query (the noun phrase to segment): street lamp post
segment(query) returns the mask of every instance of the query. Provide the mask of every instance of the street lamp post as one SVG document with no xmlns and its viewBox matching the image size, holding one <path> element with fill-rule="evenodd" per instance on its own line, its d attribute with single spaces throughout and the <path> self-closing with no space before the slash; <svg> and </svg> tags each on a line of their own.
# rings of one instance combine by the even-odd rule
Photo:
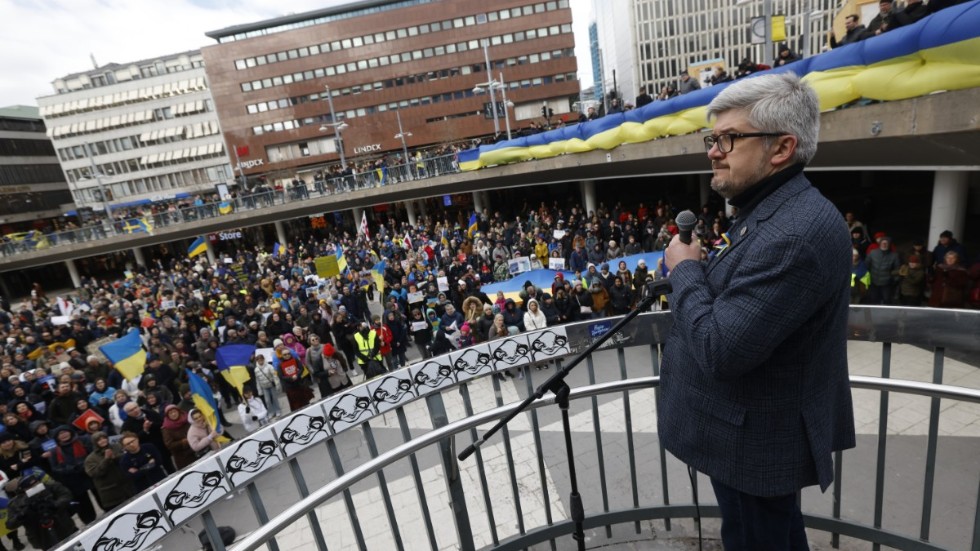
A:
<svg viewBox="0 0 980 551">
<path fill-rule="evenodd" d="M 400 139 L 402 146 L 403 152 L 406 168 L 408 171 L 409 158 L 406 141 L 406 137 L 411 137 L 413 134 L 410 132 L 405 132 L 403 129 L 402 122 L 400 118 L 400 111 L 396 109 L 396 114 L 398 125 L 399 132 L 394 136 L 396 139 Z"/>
<path fill-rule="evenodd" d="M 102 174 L 98 169 L 94 159 L 94 155 L 91 144 L 86 143 L 86 149 L 90 162 L 92 174 L 96 181 L 102 201 L 106 217 L 111 220 L 111 210 L 102 179 Z"/>
<path fill-rule="evenodd" d="M 506 133 L 509 141 L 511 138 L 511 128 L 509 120 L 509 110 L 511 106 L 507 98 L 506 87 L 502 72 L 499 72 L 499 88 L 501 91 L 505 117 Z"/>
<path fill-rule="evenodd" d="M 492 77 L 488 51 L 488 40 L 484 40 L 482 44 L 484 52 L 488 81 L 485 86 L 491 87 L 491 94 L 490 94 L 495 137 L 498 136 L 500 131 L 498 118 L 498 114 L 495 96 L 492 92 Z"/>
<path fill-rule="evenodd" d="M 332 100 L 332 96 L 329 85 L 325 85 L 332 123 L 321 125 L 320 130 L 324 131 L 328 125 L 334 129 L 341 162 L 342 169 L 346 171 L 347 165 L 344 150 L 344 145 L 342 131 L 349 126 L 343 122 L 337 122 Z"/>
</svg>

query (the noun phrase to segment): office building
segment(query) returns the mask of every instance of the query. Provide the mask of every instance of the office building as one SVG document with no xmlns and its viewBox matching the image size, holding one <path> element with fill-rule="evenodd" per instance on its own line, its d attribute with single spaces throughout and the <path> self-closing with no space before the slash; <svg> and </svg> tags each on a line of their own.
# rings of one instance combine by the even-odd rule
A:
<svg viewBox="0 0 980 551">
<path fill-rule="evenodd" d="M 15 106 L 0 109 L 0 234 L 16 233 L 46 227 L 49 219 L 58 217 L 74 207 L 71 194 L 65 181 L 52 145 L 45 133 L 45 127 L 36 107 L 24 106 Z"/>
<path fill-rule="evenodd" d="M 191 51 L 157 58 L 122 64 L 112 63 L 57 79 L 53 83 L 55 95 L 37 98 L 41 113 L 78 206 L 101 210 L 108 204 L 113 206 L 167 199 L 215 190 L 217 184 L 227 184 L 233 176 L 205 75 L 200 51 Z"/>
<path fill-rule="evenodd" d="M 604 95 L 607 96 L 604 103 L 608 106 L 610 97 L 618 97 L 621 102 L 633 103 L 637 94 L 636 63 L 636 52 L 634 35 L 635 29 L 631 7 L 634 0 L 593 0 L 593 13 L 596 17 L 597 35 L 601 57 L 601 81 Z"/>
<path fill-rule="evenodd" d="M 748 57 L 756 63 L 772 65 L 779 44 L 787 44 L 795 53 L 812 55 L 824 50 L 836 6 L 835 0 L 624 0 L 629 6 L 617 9 L 605 1 L 595 3 L 593 12 L 597 22 L 600 48 L 603 53 L 604 84 L 608 87 L 611 83 L 611 65 L 626 59 L 625 51 L 633 51 L 632 60 L 619 65 L 617 76 L 619 89 L 627 100 L 635 96 L 640 86 L 647 86 L 654 97 L 666 84 L 676 84 L 681 71 L 688 69 L 694 77 L 706 80 L 714 66 L 722 66 L 732 75 L 742 58 Z M 785 29 L 786 42 L 774 42 L 772 53 L 764 52 L 764 26 L 761 19 L 766 2 L 770 4 L 777 28 Z M 808 27 L 808 40 L 804 46 L 804 34 Z M 622 29 L 627 21 L 630 29 Z M 778 21 L 786 22 L 781 28 Z"/>
<path fill-rule="evenodd" d="M 478 0 L 407 0 L 362 2 L 242 25 L 206 33 L 218 43 L 201 49 L 228 149 L 234 152 L 245 175 L 263 174 L 280 179 L 329 163 L 365 160 L 403 152 L 402 134 L 408 149 L 429 148 L 490 136 L 506 130 L 505 112 L 514 131 L 542 118 L 542 106 L 550 107 L 555 117 L 569 116 L 578 91 L 571 12 L 567 1 L 503 0 L 490 3 Z M 494 92 L 498 105 L 496 127 L 490 95 L 475 90 L 502 76 L 512 108 L 504 109 L 499 82 Z M 483 45 L 485 41 L 492 71 L 488 76 Z"/>
</svg>

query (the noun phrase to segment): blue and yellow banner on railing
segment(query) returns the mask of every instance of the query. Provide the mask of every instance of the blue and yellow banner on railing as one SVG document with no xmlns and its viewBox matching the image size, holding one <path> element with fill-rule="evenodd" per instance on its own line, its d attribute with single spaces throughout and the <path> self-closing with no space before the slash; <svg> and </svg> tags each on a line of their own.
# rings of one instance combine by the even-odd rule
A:
<svg viewBox="0 0 980 551">
<path fill-rule="evenodd" d="M 141 218 L 134 218 L 123 220 L 120 224 L 120 230 L 124 233 L 130 234 L 135 233 L 152 233 L 153 229 L 153 224 L 151 220 L 145 216 Z"/>
<path fill-rule="evenodd" d="M 5 236 L 8 241 L 12 243 L 22 243 L 25 248 L 38 250 L 47 248 L 51 245 L 46 235 L 38 230 L 33 230 L 28 232 L 13 233 Z"/>
<path fill-rule="evenodd" d="M 942 10 L 910 26 L 902 27 L 870 39 L 848 45 L 759 74 L 791 71 L 804 78 L 817 91 L 822 111 L 830 110 L 862 98 L 884 101 L 892 101 L 924 96 L 934 92 L 980 87 L 980 2 L 975 0 Z M 597 150 L 610 150 L 624 144 L 645 142 L 665 137 L 691 133 L 710 127 L 706 117 L 706 105 L 730 83 L 709 87 L 664 101 L 657 101 L 627 112 L 609 115 L 596 120 L 460 152 L 458 157 L 461 170 L 474 170 L 491 166 Z"/>
</svg>

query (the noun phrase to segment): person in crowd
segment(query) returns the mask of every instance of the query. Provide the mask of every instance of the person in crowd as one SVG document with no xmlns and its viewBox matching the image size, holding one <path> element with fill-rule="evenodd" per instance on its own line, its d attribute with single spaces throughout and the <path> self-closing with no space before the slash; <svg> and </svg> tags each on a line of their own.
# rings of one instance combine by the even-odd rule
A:
<svg viewBox="0 0 980 551">
<path fill-rule="evenodd" d="M 108 511 L 126 502 L 135 495 L 134 487 L 130 478 L 121 466 L 120 461 L 124 454 L 122 446 L 117 443 L 111 443 L 107 434 L 103 432 L 97 432 L 92 435 L 93 450 L 86 459 L 84 464 L 85 474 L 91 478 L 101 509 Z"/>
<path fill-rule="evenodd" d="M 715 127 L 704 140 L 713 171 L 710 187 L 739 208 L 739 215 L 729 232 L 737 241 L 707 266 L 702 261 L 702 243 L 673 238 L 664 256 L 673 290 L 669 296 L 673 319 L 661 364 L 661 397 L 657 405 L 658 434 L 664 447 L 684 463 L 709 476 L 721 512 L 723 545 L 730 549 L 809 549 L 797 498 L 802 488 L 816 484 L 825 491 L 834 478 L 833 453 L 855 446 L 854 419 L 847 364 L 848 277 L 851 243 L 839 210 L 811 185 L 802 171 L 816 153 L 820 111 L 817 93 L 792 72 L 743 79 L 727 87 L 713 99 L 706 110 Z"/>
<path fill-rule="evenodd" d="M 802 58 L 791 50 L 786 44 L 781 44 L 779 48 L 777 56 L 774 62 L 773 66 L 778 68 L 800 60 Z"/>
<path fill-rule="evenodd" d="M 7 509 L 6 527 L 15 530 L 23 525 L 29 543 L 36 549 L 46 550 L 54 548 L 59 542 L 71 536 L 77 528 L 71 517 L 71 506 L 74 496 L 68 488 L 56 480 L 46 478 L 44 471 L 37 469 L 20 477 L 10 480 L 3 488 L 10 500 Z M 22 545 L 14 547 L 24 549 Z"/>
<path fill-rule="evenodd" d="M 971 279 L 968 270 L 961 264 L 960 255 L 956 250 L 951 249 L 945 252 L 942 263 L 935 267 L 928 306 L 946 308 L 963 308 L 967 300 Z"/>
<path fill-rule="evenodd" d="M 134 433 L 124 432 L 121 439 L 123 454 L 118 463 L 132 483 L 135 491 L 139 493 L 154 486 L 167 477 L 162 465 L 162 457 L 156 447 L 148 443 L 141 443 L 138 435 Z"/>
<path fill-rule="evenodd" d="M 907 306 L 921 306 L 923 300 L 926 283 L 926 271 L 917 255 L 913 254 L 908 256 L 907 261 L 894 271 L 893 274 L 898 280 L 898 299 L 900 305 Z"/>
<path fill-rule="evenodd" d="M 243 390 L 242 397 L 242 401 L 238 406 L 238 413 L 245 429 L 249 433 L 253 432 L 257 430 L 268 423 L 268 412 L 261 400 L 255 396 L 254 390 L 247 386 Z"/>
<path fill-rule="evenodd" d="M 680 73 L 679 77 L 678 94 L 683 95 L 699 89 L 701 88 L 700 83 L 697 79 L 692 78 L 689 70 L 685 70 Z"/>
<path fill-rule="evenodd" d="M 895 297 L 897 278 L 894 274 L 899 268 L 901 263 L 897 252 L 893 249 L 890 237 L 884 236 L 878 240 L 878 247 L 868 253 L 866 261 L 870 276 L 871 282 L 866 299 L 866 303 L 891 305 Z"/>
<path fill-rule="evenodd" d="M 51 451 L 50 462 L 52 476 L 71 492 L 74 511 L 84 525 L 95 521 L 96 513 L 89 495 L 91 487 L 91 479 L 85 475 L 85 460 L 92 451 L 91 439 L 86 435 L 78 436 L 73 428 L 62 424 L 54 429 L 54 437 L 56 445 Z"/>
<path fill-rule="evenodd" d="M 860 14 L 850 14 L 845 17 L 845 35 L 838 41 L 833 31 L 828 31 L 831 48 L 835 48 L 860 41 L 862 39 L 866 29 L 864 25 L 860 23 Z"/>
<path fill-rule="evenodd" d="M 164 444 L 170 454 L 175 465 L 178 470 L 182 469 L 193 463 L 197 457 L 188 440 L 188 430 L 190 425 L 187 413 L 176 405 L 170 405 L 166 407 L 162 429 Z"/>
<path fill-rule="evenodd" d="M 210 452 L 219 450 L 221 446 L 218 438 L 222 436 L 217 430 L 210 427 L 204 413 L 195 408 L 190 410 L 188 417 L 190 421 L 187 432 L 186 438 L 191 449 L 195 454 L 196 458 L 202 457 Z"/>
<path fill-rule="evenodd" d="M 281 408 L 279 404 L 279 394 L 281 390 L 281 385 L 280 378 L 275 367 L 269 362 L 263 354 L 258 353 L 254 355 L 253 364 L 253 371 L 255 375 L 255 382 L 260 392 L 265 405 L 271 419 L 278 418 L 281 414 Z"/>
<path fill-rule="evenodd" d="M 311 385 L 309 372 L 299 359 L 293 356 L 293 352 L 289 347 L 281 346 L 276 349 L 278 356 L 278 370 L 291 412 L 301 409 L 309 404 L 314 396 L 310 386 Z"/>
</svg>

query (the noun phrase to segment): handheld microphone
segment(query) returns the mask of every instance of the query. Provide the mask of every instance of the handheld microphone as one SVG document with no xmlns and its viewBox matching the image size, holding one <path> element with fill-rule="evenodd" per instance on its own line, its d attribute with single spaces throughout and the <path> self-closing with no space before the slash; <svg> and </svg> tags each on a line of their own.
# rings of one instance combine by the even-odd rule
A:
<svg viewBox="0 0 980 551">
<path fill-rule="evenodd" d="M 691 210 L 685 210 L 678 214 L 675 220 L 679 230 L 679 240 L 685 244 L 690 244 L 692 241 L 692 232 L 697 223 L 697 217 Z"/>
</svg>

